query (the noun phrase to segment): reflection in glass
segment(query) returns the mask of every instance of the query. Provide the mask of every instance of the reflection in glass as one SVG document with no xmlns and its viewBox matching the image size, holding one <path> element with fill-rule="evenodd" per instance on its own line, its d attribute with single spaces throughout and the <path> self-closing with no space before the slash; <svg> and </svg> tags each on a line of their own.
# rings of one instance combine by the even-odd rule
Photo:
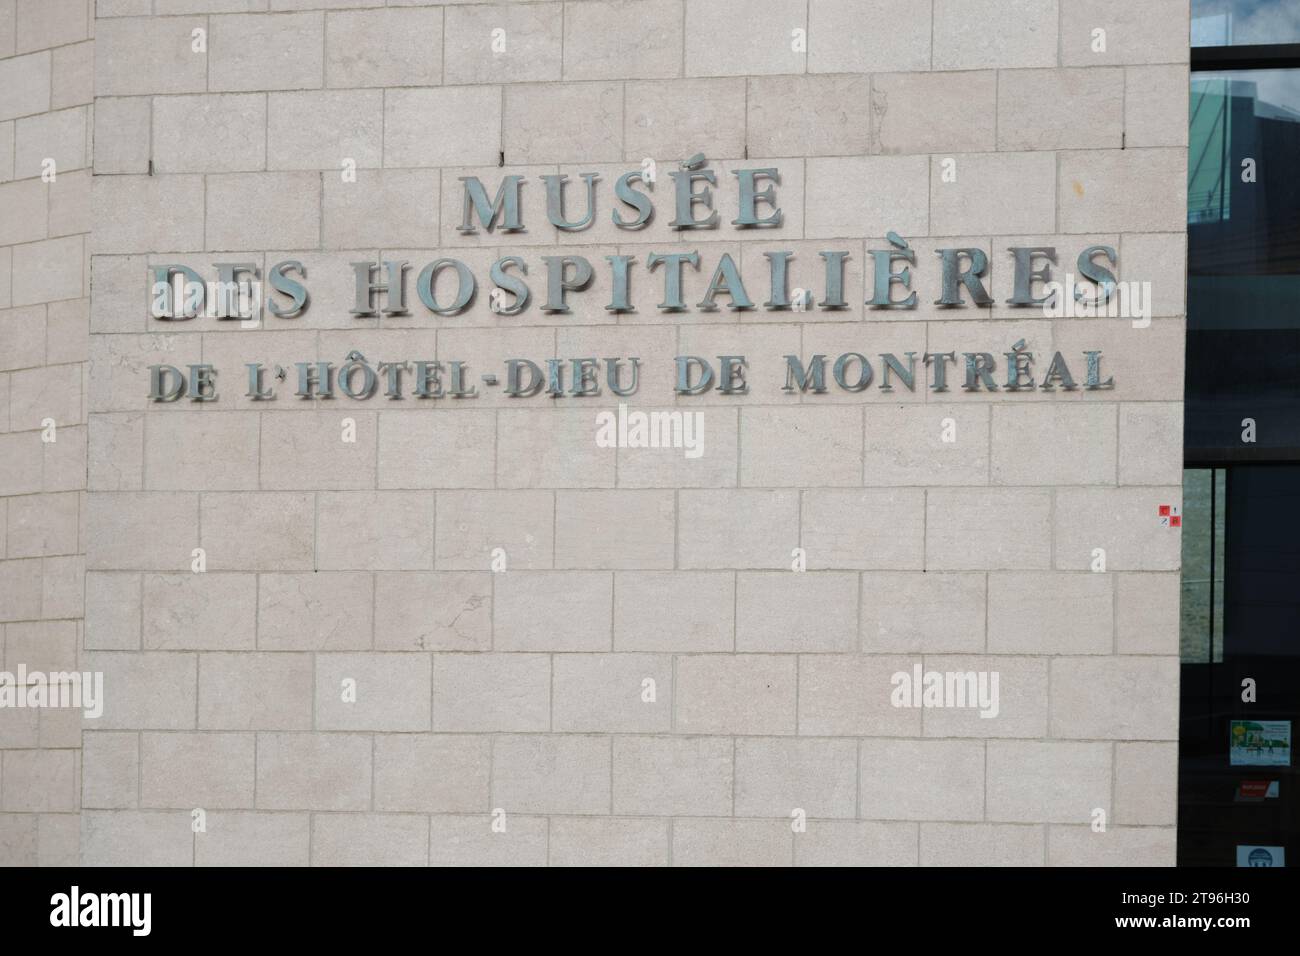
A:
<svg viewBox="0 0 1300 956">
<path fill-rule="evenodd" d="M 1181 535 L 1182 558 L 1180 616 L 1180 656 L 1184 663 L 1223 662 L 1223 643 L 1224 546 L 1226 474 L 1225 469 L 1186 469 L 1183 475 L 1183 521 Z"/>
<path fill-rule="evenodd" d="M 1300 225 L 1300 69 L 1194 72 L 1191 83 L 1188 183 L 1188 303 L 1186 445 L 1191 460 L 1276 460 L 1294 456 L 1300 445 Z M 1255 442 L 1243 442 L 1246 418 L 1255 423 Z"/>
<path fill-rule="evenodd" d="M 1300 852 L 1300 760 L 1266 767 L 1234 764 L 1230 758 L 1233 721 L 1287 721 L 1300 728 L 1300 538 L 1300 464 L 1259 464 L 1184 471 L 1184 498 L 1180 691 L 1178 865 L 1233 866 L 1238 846 L 1286 846 L 1289 858 Z M 1278 784 L 1275 797 L 1252 796 L 1243 784 Z"/>
<path fill-rule="evenodd" d="M 1300 5 L 1294 0 L 1191 0 L 1191 38 L 1193 47 L 1255 45 L 1300 42 Z"/>
</svg>

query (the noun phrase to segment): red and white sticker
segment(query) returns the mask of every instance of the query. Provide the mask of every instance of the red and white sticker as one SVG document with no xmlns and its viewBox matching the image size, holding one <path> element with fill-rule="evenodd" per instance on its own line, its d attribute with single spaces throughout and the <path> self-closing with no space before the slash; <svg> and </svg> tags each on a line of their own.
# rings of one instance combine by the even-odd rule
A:
<svg viewBox="0 0 1300 956">
<path fill-rule="evenodd" d="M 1264 780 L 1242 780 L 1239 785 L 1237 796 L 1237 800 L 1256 801 L 1279 797 L 1279 781 L 1275 780 L 1270 781 Z"/>
</svg>

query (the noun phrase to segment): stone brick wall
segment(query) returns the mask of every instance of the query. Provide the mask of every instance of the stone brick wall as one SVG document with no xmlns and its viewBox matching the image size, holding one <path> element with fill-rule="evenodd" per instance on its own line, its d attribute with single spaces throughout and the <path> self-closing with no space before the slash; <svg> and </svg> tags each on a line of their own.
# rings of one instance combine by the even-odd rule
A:
<svg viewBox="0 0 1300 956">
<path fill-rule="evenodd" d="M 87 488 L 82 666 L 105 673 L 106 714 L 85 724 L 78 778 L 76 726 L 14 725 L 3 711 L 3 854 L 57 860 L 77 851 L 64 830 L 80 807 L 82 863 L 543 864 L 1172 864 L 1175 844 L 1179 531 L 1158 526 L 1157 506 L 1180 501 L 1188 0 L 649 0 L 427 5 L 359 0 L 100 0 L 91 20 L 84 4 L 1 3 L 0 176 L 0 331 L 9 409 L 0 466 L 6 503 L 5 667 L 34 647 L 71 658 L 80 607 L 80 489 Z M 495 387 L 467 400 L 297 400 L 288 381 L 272 404 L 244 398 L 243 363 L 339 362 L 354 348 L 374 361 L 438 357 L 501 372 L 504 358 L 640 356 L 643 377 L 632 407 L 703 412 L 705 453 L 599 447 L 593 417 L 617 398 L 507 398 Z M 1006 349 L 1019 338 L 1040 358 L 1101 348 L 1114 391 L 784 392 L 786 355 Z M 147 268 L 156 263 L 279 262 L 302 261 L 312 301 L 297 319 L 160 321 L 149 316 Z M 1063 273 L 1089 244 L 1114 246 L 1120 279 L 1152 282 L 1154 319 L 1058 318 L 1011 307 L 1011 245 L 1055 245 Z M 913 669 L 998 672 L 1000 716 L 891 706 L 891 675 Z M 792 250 L 790 286 L 821 289 L 821 250 L 847 250 L 844 311 L 767 311 L 767 251 Z M 717 174 L 721 229 L 674 232 L 666 172 L 699 151 Z M 523 233 L 459 233 L 464 175 L 494 187 L 507 174 L 524 175 Z M 355 318 L 351 261 L 410 260 L 410 315 Z M 893 229 L 917 250 L 915 311 L 871 310 L 870 257 Z M 937 249 L 960 245 L 988 252 L 992 306 L 940 309 Z M 447 254 L 479 276 L 480 295 L 462 315 L 436 317 L 414 299 L 414 271 Z M 596 224 L 564 234 L 547 225 L 541 174 L 598 172 Z M 675 396 L 673 356 L 747 355 L 749 393 Z M 613 182 L 648 157 L 660 166 L 655 219 L 640 233 L 612 225 Z M 736 168 L 779 167 L 780 228 L 736 230 Z M 149 365 L 218 367 L 219 402 L 148 402 Z M 544 256 L 571 253 L 598 267 L 568 316 L 543 313 Z M 505 254 L 526 259 L 535 300 L 521 316 L 495 315 L 486 296 L 488 265 Z M 696 308 L 723 253 L 737 261 L 756 310 Z M 643 272 L 649 253 L 695 251 L 703 263 L 683 273 L 687 311 L 662 312 L 663 271 Z M 94 30 L 93 229 L 69 206 L 88 147 L 87 36 Z M 81 412 L 86 286 L 90 286 L 88 483 L 50 458 L 72 453 Z M 633 313 L 610 313 L 607 255 L 634 255 Z M 36 130 L 61 162 L 57 184 L 42 184 L 28 139 Z M 37 449 L 46 413 L 64 423 L 57 444 Z M 35 507 L 52 528 L 38 542 L 25 515 Z"/>
<path fill-rule="evenodd" d="M 93 89 L 94 0 L 0 0 L 0 630 L 4 631 L 0 670 L 64 674 L 76 670 L 82 644 L 87 434 L 87 357 L 89 318 L 90 153 Z M 0 864 L 68 865 L 77 863 L 80 795 L 81 714 L 75 710 L 14 708 L 0 708 Z"/>
</svg>

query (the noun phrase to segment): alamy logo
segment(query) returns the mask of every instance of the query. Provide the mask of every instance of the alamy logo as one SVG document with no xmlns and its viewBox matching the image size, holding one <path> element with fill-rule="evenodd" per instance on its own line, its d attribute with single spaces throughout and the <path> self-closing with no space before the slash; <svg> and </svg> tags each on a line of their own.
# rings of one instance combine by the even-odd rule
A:
<svg viewBox="0 0 1300 956">
<path fill-rule="evenodd" d="M 51 897 L 50 924 L 55 927 L 131 927 L 135 936 L 149 936 L 151 929 L 151 893 L 98 893 L 81 894 L 78 886 L 73 885 L 69 893 L 58 893 Z"/>
<path fill-rule="evenodd" d="M 1117 281 L 1109 277 L 1099 283 L 1099 292 L 1090 298 L 1081 290 L 1072 273 L 1066 273 L 1064 281 L 1049 281 L 1042 286 L 1046 295 L 1042 305 L 1044 316 L 1050 318 L 1130 318 L 1134 328 L 1150 327 L 1152 315 L 1152 284 L 1148 281 Z"/>
<path fill-rule="evenodd" d="M 0 670 L 0 708 L 81 708 L 86 719 L 97 719 L 103 714 L 103 672 L 54 672 L 47 674 L 38 671 L 28 672 L 24 664 L 20 664 L 17 673 Z"/>
<path fill-rule="evenodd" d="M 629 411 L 626 404 L 620 403 L 617 413 L 607 410 L 597 413 L 595 422 L 597 427 L 595 439 L 599 448 L 663 448 L 684 449 L 684 456 L 689 459 L 699 458 L 704 452 L 704 433 L 703 413 L 696 411 Z"/>
<path fill-rule="evenodd" d="M 195 318 L 201 316 L 208 318 L 252 320 L 258 316 L 263 293 L 260 281 L 249 280 L 240 276 L 214 281 L 200 281 L 197 276 L 188 279 L 178 271 L 169 281 L 156 280 L 151 287 L 151 317 L 162 320 Z"/>
<path fill-rule="evenodd" d="M 999 714 L 999 671 L 923 671 L 921 664 L 915 664 L 912 672 L 900 671 L 892 675 L 891 704 L 896 707 L 961 708 L 979 708 L 981 718 L 993 718 Z"/>
</svg>

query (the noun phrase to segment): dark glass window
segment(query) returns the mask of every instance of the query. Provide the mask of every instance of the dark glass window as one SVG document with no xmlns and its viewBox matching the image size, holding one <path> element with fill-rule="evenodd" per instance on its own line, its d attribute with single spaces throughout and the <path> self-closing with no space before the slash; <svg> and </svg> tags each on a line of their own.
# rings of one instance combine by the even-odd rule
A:
<svg viewBox="0 0 1300 956">
<path fill-rule="evenodd" d="M 1280 751 L 1233 754 L 1233 736 L 1249 727 L 1270 728 L 1284 721 L 1290 730 L 1300 729 L 1300 497 L 1300 465 L 1234 465 L 1228 468 L 1187 470 L 1184 483 L 1182 640 L 1178 859 L 1179 865 L 1234 866 L 1239 846 L 1283 847 L 1290 866 L 1300 852 L 1300 776 L 1293 748 L 1285 761 Z"/>
<path fill-rule="evenodd" d="M 1185 441 L 1188 460 L 1293 460 L 1300 455 L 1300 68 L 1192 73 L 1191 86 L 1188 185 L 1188 324 Z"/>
<path fill-rule="evenodd" d="M 1300 0 L 1193 0 L 1188 181 L 1188 270 L 1184 489 L 1182 535 L 1178 855 L 1179 865 L 1280 865 L 1297 865 L 1300 848 L 1300 764 L 1284 741 L 1300 726 Z"/>
</svg>

